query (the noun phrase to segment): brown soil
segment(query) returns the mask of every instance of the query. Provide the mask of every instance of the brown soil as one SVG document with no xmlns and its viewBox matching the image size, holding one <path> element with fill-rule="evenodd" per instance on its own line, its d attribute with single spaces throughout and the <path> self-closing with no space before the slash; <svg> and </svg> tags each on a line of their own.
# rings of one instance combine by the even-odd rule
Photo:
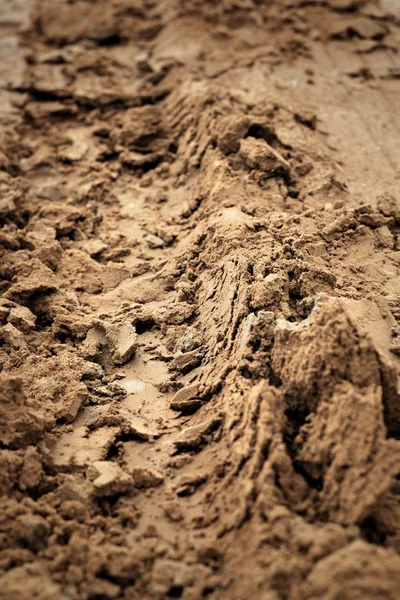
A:
<svg viewBox="0 0 400 600">
<path fill-rule="evenodd" d="M 398 600 L 400 584 L 400 245 L 400 62 L 400 6 L 398 0 L 4 0 L 0 1 L 0 453 L 0 600 L 208 599 L 213 600 Z"/>
</svg>

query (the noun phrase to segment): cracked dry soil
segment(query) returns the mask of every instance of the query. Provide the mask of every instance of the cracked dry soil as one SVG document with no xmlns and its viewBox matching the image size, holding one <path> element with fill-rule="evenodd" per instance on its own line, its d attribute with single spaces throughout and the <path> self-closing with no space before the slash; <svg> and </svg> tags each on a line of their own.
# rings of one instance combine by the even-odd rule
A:
<svg viewBox="0 0 400 600">
<path fill-rule="evenodd" d="M 400 586 L 400 303 L 400 102 L 400 7 L 397 0 L 1 0 L 0 17 L 0 600 L 210 599 L 219 600 L 397 600 Z"/>
</svg>

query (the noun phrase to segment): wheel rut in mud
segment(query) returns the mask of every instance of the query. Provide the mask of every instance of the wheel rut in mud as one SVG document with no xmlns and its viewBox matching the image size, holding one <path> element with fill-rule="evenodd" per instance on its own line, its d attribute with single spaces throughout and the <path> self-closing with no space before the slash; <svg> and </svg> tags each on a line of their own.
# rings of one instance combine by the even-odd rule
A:
<svg viewBox="0 0 400 600">
<path fill-rule="evenodd" d="M 0 478 L 0 599 L 65 600 L 207 598 L 234 600 L 396 599 L 400 582 L 399 475 L 400 408 L 398 386 L 400 346 L 399 273 L 398 115 L 400 16 L 396 3 L 340 0 L 321 2 L 231 2 L 41 0 L 0 4 L 4 80 L 0 92 Z"/>
</svg>

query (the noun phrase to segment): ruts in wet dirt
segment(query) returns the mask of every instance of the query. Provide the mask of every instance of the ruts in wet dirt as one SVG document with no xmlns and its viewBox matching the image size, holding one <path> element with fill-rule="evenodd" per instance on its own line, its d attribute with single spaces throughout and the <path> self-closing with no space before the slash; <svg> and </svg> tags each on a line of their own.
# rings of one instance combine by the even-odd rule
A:
<svg viewBox="0 0 400 600">
<path fill-rule="evenodd" d="M 400 583 L 400 308 L 399 76 L 400 12 L 397 0 L 268 0 L 187 1 L 179 0 L 3 0 L 0 4 L 0 450 L 0 600 L 208 599 L 220 600 L 397 600 Z"/>
</svg>

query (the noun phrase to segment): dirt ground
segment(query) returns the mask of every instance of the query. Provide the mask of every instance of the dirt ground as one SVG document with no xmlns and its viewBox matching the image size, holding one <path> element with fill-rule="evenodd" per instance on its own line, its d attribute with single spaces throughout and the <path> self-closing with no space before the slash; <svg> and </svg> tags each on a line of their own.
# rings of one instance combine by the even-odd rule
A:
<svg viewBox="0 0 400 600">
<path fill-rule="evenodd" d="M 400 2 L 390 0 L 0 0 L 0 600 L 212 599 L 216 600 L 398 600 L 400 585 L 400 187 Z"/>
</svg>

